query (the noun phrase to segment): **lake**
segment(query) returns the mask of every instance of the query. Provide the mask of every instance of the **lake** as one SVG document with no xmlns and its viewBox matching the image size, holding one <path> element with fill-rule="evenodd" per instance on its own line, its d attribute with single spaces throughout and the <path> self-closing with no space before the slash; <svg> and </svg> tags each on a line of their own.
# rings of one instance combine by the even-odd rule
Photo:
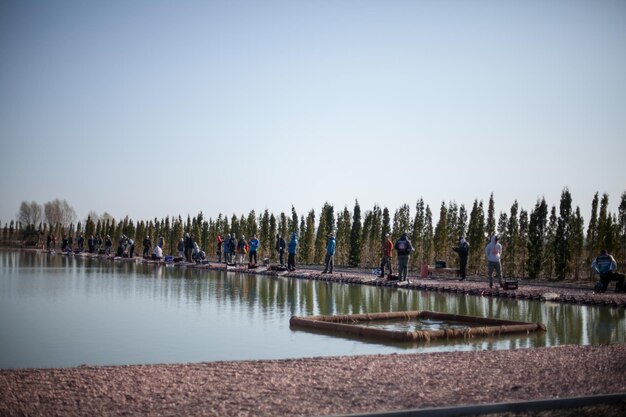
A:
<svg viewBox="0 0 626 417">
<path fill-rule="evenodd" d="M 624 309 L 538 302 L 347 284 L 230 272 L 219 272 L 182 267 L 123 262 L 23 251 L 0 251 L 0 368 L 45 367 L 203 362 L 212 361 L 297 358 L 301 357 L 495 349 L 511 349 L 576 344 L 626 343 L 626 321 Z M 415 343 L 386 343 L 289 329 L 289 317 L 294 316 L 365 313 L 403 310 L 425 310 L 544 323 L 548 331 L 524 335 Z"/>
</svg>

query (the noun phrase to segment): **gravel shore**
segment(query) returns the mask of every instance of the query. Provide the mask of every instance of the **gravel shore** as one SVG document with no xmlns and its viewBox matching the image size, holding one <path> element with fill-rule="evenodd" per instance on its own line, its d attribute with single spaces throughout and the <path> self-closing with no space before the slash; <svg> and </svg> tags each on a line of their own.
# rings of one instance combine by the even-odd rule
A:
<svg viewBox="0 0 626 417">
<path fill-rule="evenodd" d="M 136 415 L 159 416 L 311 416 L 398 410 L 418 408 L 556 398 L 626 392 L 626 344 L 598 346 L 573 346 L 505 351 L 489 351 L 312 358 L 283 360 L 200 363 L 196 364 L 8 370 L 0 370 L 0 416 L 119 416 Z"/>
</svg>

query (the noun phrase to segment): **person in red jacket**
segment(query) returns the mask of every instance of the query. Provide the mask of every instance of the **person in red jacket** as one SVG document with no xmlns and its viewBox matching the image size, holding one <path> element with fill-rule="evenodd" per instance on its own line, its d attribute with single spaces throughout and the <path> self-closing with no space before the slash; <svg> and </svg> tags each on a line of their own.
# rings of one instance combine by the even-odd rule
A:
<svg viewBox="0 0 626 417">
<path fill-rule="evenodd" d="M 390 239 L 390 235 L 391 234 L 387 233 L 383 241 L 382 248 L 382 256 L 380 269 L 381 273 L 380 278 L 383 278 L 385 275 L 385 266 L 387 266 L 389 271 L 389 276 L 393 275 L 392 274 L 392 263 L 393 243 Z"/>
</svg>

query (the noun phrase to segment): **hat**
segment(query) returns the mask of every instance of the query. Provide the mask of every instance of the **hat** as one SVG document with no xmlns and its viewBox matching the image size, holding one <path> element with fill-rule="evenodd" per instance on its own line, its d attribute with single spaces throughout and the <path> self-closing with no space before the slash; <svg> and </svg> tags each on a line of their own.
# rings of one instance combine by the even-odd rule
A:
<svg viewBox="0 0 626 417">
<path fill-rule="evenodd" d="M 386 232 L 385 237 L 389 237 L 390 235 L 391 234 L 387 233 Z"/>
</svg>

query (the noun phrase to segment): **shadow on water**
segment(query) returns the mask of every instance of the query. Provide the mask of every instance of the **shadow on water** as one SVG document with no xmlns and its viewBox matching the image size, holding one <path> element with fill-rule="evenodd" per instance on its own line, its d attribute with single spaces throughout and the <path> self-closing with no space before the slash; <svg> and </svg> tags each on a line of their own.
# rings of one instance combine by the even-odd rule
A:
<svg viewBox="0 0 626 417">
<path fill-rule="evenodd" d="M 399 289 L 204 270 L 29 252 L 0 251 L 0 333 L 7 342 L 0 349 L 0 367 L 73 366 L 83 364 L 170 363 L 223 360 L 272 359 L 312 356 L 492 349 L 511 349 L 576 344 L 626 343 L 626 321 L 624 309 L 617 309 Z M 372 313 L 404 310 L 424 310 L 546 324 L 547 331 L 524 335 L 408 343 L 389 343 L 289 329 L 290 316 Z M 388 323 L 401 329 L 416 323 Z"/>
</svg>

